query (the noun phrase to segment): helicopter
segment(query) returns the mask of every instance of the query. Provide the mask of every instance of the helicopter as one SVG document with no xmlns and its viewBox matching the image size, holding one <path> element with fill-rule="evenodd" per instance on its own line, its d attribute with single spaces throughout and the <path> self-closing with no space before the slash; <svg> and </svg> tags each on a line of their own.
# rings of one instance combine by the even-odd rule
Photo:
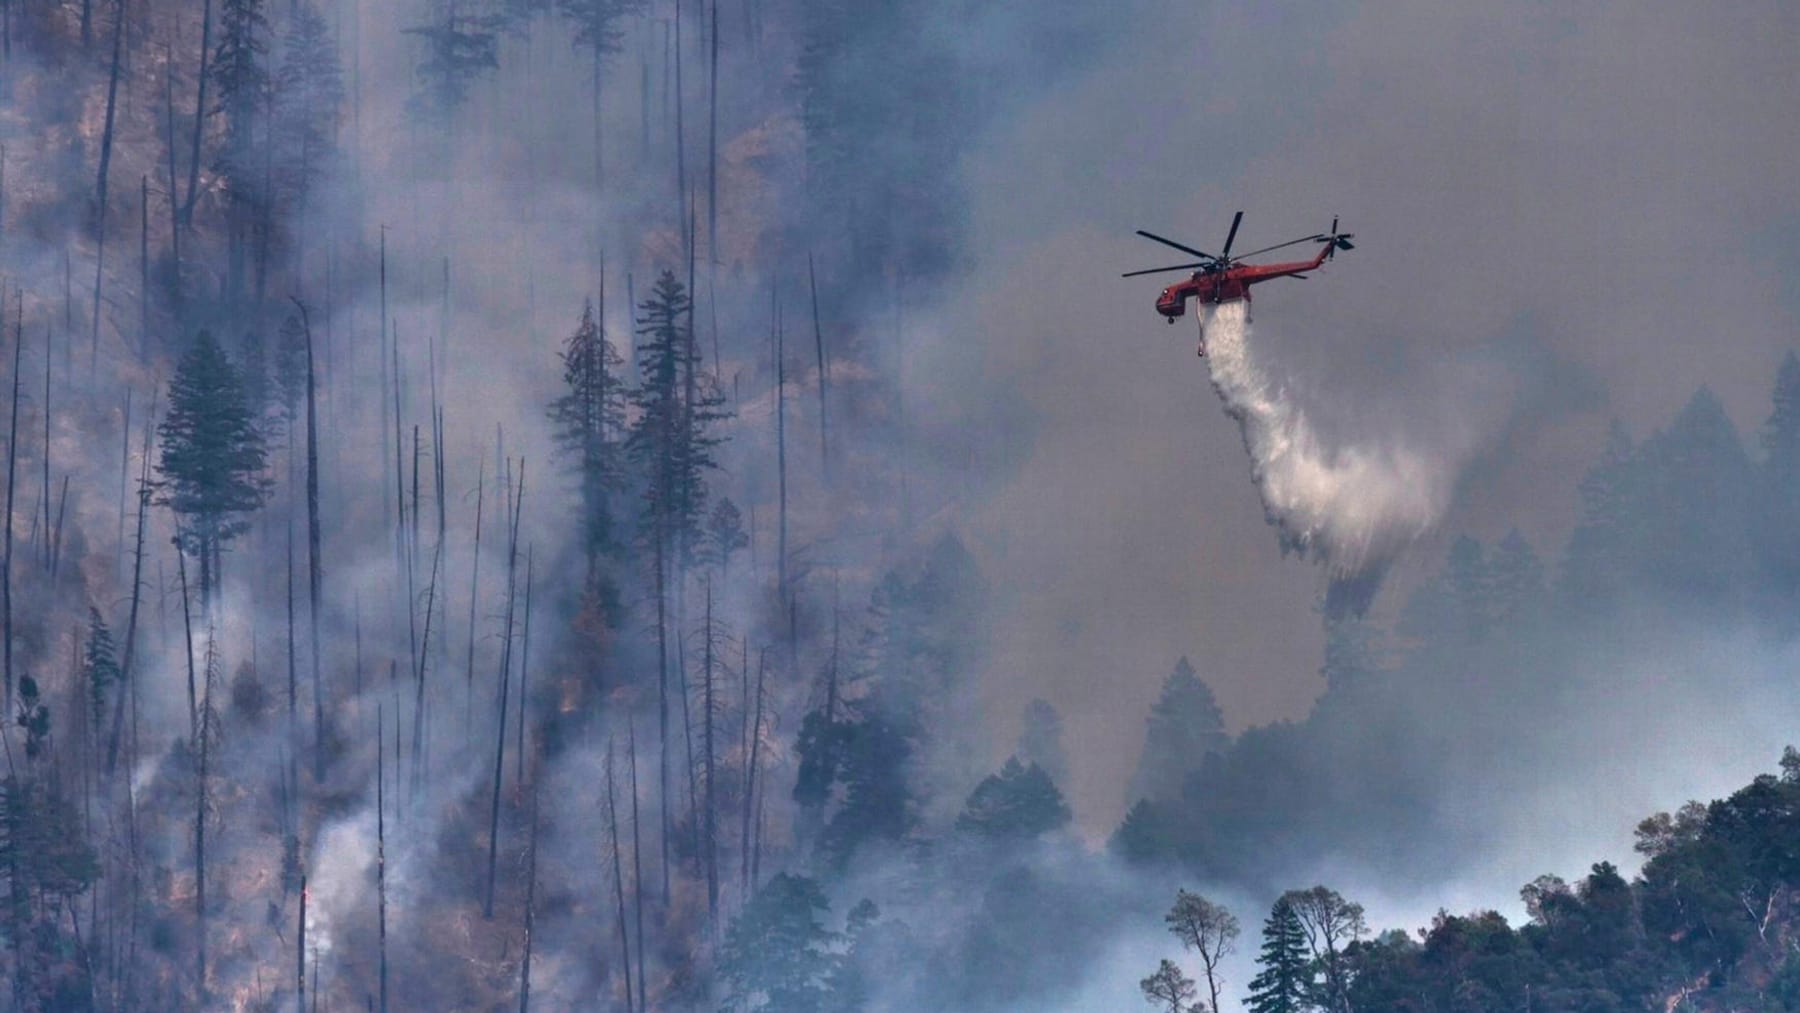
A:
<svg viewBox="0 0 1800 1013">
<path fill-rule="evenodd" d="M 1184 314 L 1187 300 L 1194 297 L 1203 303 L 1220 304 L 1251 299 L 1250 286 L 1284 276 L 1305 279 L 1307 271 L 1318 269 L 1338 251 L 1354 249 L 1353 234 L 1338 232 L 1338 219 L 1334 218 L 1329 232 L 1295 239 L 1234 257 L 1231 252 L 1244 212 L 1240 211 L 1235 215 L 1221 254 L 1216 256 L 1147 231 L 1139 230 L 1135 234 L 1200 258 L 1197 262 L 1123 273 L 1124 278 L 1174 271 L 1192 270 L 1190 279 L 1162 289 L 1155 308 L 1171 324 Z M 1253 265 L 1243 263 L 1243 259 L 1310 242 L 1325 244 L 1312 260 Z M 1202 323 L 1199 354 L 1205 355 L 1204 325 Z"/>
</svg>

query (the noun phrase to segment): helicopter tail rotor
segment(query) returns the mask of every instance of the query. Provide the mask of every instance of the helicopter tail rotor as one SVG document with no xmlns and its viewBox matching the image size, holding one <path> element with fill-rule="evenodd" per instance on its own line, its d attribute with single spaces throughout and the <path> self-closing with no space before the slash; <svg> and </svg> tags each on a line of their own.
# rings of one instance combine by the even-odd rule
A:
<svg viewBox="0 0 1800 1013">
<path fill-rule="evenodd" d="M 1334 217 L 1330 232 L 1323 238 L 1328 242 L 1327 259 L 1332 259 L 1338 250 L 1352 250 L 1356 247 L 1350 241 L 1354 234 L 1338 233 L 1339 218 Z"/>
</svg>

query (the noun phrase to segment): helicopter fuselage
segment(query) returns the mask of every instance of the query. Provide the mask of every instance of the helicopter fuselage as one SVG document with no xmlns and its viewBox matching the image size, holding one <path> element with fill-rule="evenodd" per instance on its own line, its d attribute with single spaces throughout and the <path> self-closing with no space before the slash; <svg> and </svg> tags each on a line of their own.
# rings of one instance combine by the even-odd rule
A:
<svg viewBox="0 0 1800 1013">
<path fill-rule="evenodd" d="M 1184 314 L 1187 301 L 1194 298 L 1203 303 L 1219 304 L 1250 299 L 1250 286 L 1282 277 L 1304 277 L 1304 272 L 1319 268 L 1333 248 L 1328 242 L 1313 260 L 1257 265 L 1234 265 L 1221 270 L 1197 270 L 1189 279 L 1163 289 L 1156 302 L 1156 310 L 1171 323 Z"/>
</svg>

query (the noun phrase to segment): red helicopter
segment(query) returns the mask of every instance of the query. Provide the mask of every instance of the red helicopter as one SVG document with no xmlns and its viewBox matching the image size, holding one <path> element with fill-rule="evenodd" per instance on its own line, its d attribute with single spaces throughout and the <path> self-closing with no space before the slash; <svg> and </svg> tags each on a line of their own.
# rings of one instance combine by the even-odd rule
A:
<svg viewBox="0 0 1800 1013">
<path fill-rule="evenodd" d="M 1318 269 L 1339 250 L 1353 250 L 1352 235 L 1337 233 L 1338 220 L 1334 218 L 1331 231 L 1285 242 L 1235 257 L 1230 254 L 1244 212 L 1238 211 L 1235 216 L 1221 254 L 1216 256 L 1143 230 L 1136 232 L 1141 236 L 1200 258 L 1198 262 L 1124 273 L 1122 278 L 1180 270 L 1194 271 L 1188 280 L 1164 288 L 1157 299 L 1156 308 L 1171 324 L 1184 313 L 1187 300 L 1195 297 L 1204 303 L 1218 304 L 1251 299 L 1249 288 L 1254 284 L 1282 277 L 1306 278 L 1305 272 Z M 1325 244 L 1313 260 L 1254 265 L 1242 264 L 1242 259 L 1309 242 Z M 1199 355 L 1205 352 L 1204 330 L 1202 325 Z"/>
</svg>

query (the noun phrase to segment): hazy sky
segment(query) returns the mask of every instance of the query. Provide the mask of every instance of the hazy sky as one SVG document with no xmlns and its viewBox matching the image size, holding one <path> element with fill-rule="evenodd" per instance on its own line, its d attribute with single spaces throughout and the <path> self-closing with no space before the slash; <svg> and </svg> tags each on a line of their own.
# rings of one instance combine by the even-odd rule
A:
<svg viewBox="0 0 1800 1013">
<path fill-rule="evenodd" d="M 1302 715 L 1319 688 L 1318 571 L 1280 554 L 1251 487 L 1242 444 L 1194 355 L 1193 323 L 1165 328 L 1150 306 L 1163 278 L 1119 280 L 1118 272 L 1180 260 L 1131 234 L 1141 227 L 1216 248 L 1235 210 L 1247 211 L 1240 250 L 1322 230 L 1339 214 L 1360 247 L 1311 279 L 1258 288 L 1253 340 L 1330 438 L 1424 446 L 1459 477 L 1460 494 L 1443 528 L 1495 539 L 1515 524 L 1553 556 L 1574 514 L 1576 483 L 1615 416 L 1638 437 L 1665 423 L 1701 383 L 1712 387 L 1747 433 L 1764 419 L 1774 367 L 1794 339 L 1797 302 L 1784 255 L 1799 252 L 1800 194 L 1791 184 L 1800 126 L 1792 114 L 1800 86 L 1800 11 L 1772 2 L 1722 9 L 1603 2 L 1571 14 L 1538 4 L 1383 3 L 1321 11 L 1316 5 L 1202 6 L 1146 0 L 1119 12 L 1106 55 L 1090 72 L 1030 90 L 969 159 L 976 266 L 941 326 L 948 340 L 909 361 L 909 370 L 951 377 L 945 403 L 983 405 L 1017 393 L 1037 422 L 1016 471 L 982 511 L 978 543 L 996 585 L 1009 589 L 987 690 L 995 714 L 1010 720 L 1033 694 L 1062 708 L 1078 757 L 1073 794 L 1089 826 L 1109 826 L 1136 755 L 1145 710 L 1177 655 L 1190 654 L 1235 726 Z M 1442 534 L 1414 554 L 1413 577 L 1442 541 Z"/>
</svg>

